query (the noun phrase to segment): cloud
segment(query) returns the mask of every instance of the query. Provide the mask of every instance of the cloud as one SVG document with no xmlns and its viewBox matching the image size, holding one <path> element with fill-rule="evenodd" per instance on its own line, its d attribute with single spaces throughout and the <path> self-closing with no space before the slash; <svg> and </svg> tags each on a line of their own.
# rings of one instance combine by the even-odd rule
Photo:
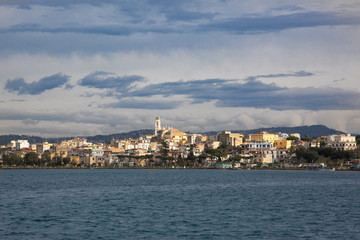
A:
<svg viewBox="0 0 360 240">
<path fill-rule="evenodd" d="M 120 77 L 115 75 L 114 73 L 107 72 L 101 71 L 97 71 L 90 74 L 83 78 L 78 82 L 80 86 L 84 86 L 92 88 L 103 89 L 110 89 L 115 90 L 121 92 L 128 91 L 135 84 L 146 80 L 143 77 L 135 75 L 125 76 Z"/>
<path fill-rule="evenodd" d="M 345 14 L 339 11 L 309 11 L 296 6 L 283 6 L 269 10 L 283 10 L 292 11 L 288 14 L 280 14 L 274 15 L 265 11 L 250 15 L 239 14 L 232 16 L 226 13 L 231 11 L 231 7 L 239 7 L 235 4 L 231 5 L 223 12 L 208 9 L 200 2 L 193 3 L 173 4 L 168 1 L 157 3 L 153 1 L 143 1 L 139 3 L 129 3 L 124 1 L 120 3 L 112 2 L 105 4 L 99 4 L 92 1 L 83 1 L 82 5 L 65 2 L 57 6 L 52 3 L 46 7 L 37 5 L 39 3 L 46 5 L 45 1 L 34 1 L 32 5 L 22 9 L 12 8 L 13 14 L 22 14 L 21 18 L 10 20 L 0 28 L 0 33 L 27 33 L 31 32 L 40 33 L 70 33 L 119 36 L 127 36 L 135 34 L 171 34 L 175 33 L 184 34 L 194 34 L 210 32 L 225 32 L 239 34 L 260 33 L 307 27 L 348 25 L 360 25 L 360 17 L 358 13 L 349 11 Z M 216 7 L 219 2 L 214 2 L 212 7 Z M 24 6 L 22 2 L 17 3 Z M 301 10 L 300 12 L 292 12 Z"/>
<path fill-rule="evenodd" d="M 8 79 L 6 84 L 5 89 L 6 90 L 10 92 L 16 92 L 20 95 L 28 94 L 33 95 L 37 95 L 43 93 L 44 91 L 53 89 L 62 86 L 68 82 L 70 77 L 66 75 L 59 73 L 53 75 L 42 78 L 38 81 L 37 81 L 30 83 L 26 83 L 23 78 L 17 78 L 12 80 Z"/>
<path fill-rule="evenodd" d="M 176 96 L 182 95 L 192 100 L 192 104 L 214 101 L 217 107 L 239 107 L 262 108 L 267 108 L 275 110 L 332 110 L 341 109 L 345 110 L 358 109 L 360 106 L 360 92 L 350 91 L 337 88 L 316 88 L 312 87 L 300 88 L 294 88 L 280 87 L 273 83 L 269 85 L 255 79 L 261 77 L 290 77 L 311 76 L 314 74 L 302 71 L 292 74 L 282 74 L 260 75 L 246 78 L 244 82 L 240 83 L 234 80 L 214 79 L 172 82 L 166 82 L 158 84 L 151 84 L 131 92 L 124 92 L 119 96 L 120 100 L 125 97 L 150 97 L 158 95 L 170 99 Z M 141 104 L 127 102 L 125 103 L 134 108 L 153 109 L 158 105 L 149 103 L 149 107 Z M 176 105 L 170 104 L 165 106 L 176 108 Z M 162 105 L 159 104 L 157 109 L 161 109 Z M 121 106 L 120 102 L 117 106 Z"/>
<path fill-rule="evenodd" d="M 312 73 L 304 71 L 297 71 L 299 72 L 291 73 L 286 73 L 276 74 L 262 75 L 250 76 L 245 80 L 250 81 L 255 80 L 261 78 L 277 78 L 294 77 L 301 77 L 314 76 L 314 73 Z"/>
<path fill-rule="evenodd" d="M 129 100 L 122 100 L 116 103 L 107 104 L 102 107 L 109 108 L 121 108 L 140 109 L 150 109 L 165 110 L 177 108 L 181 103 L 182 102 L 176 101 L 163 101 L 143 100 L 138 100 L 133 99 Z"/>
<path fill-rule="evenodd" d="M 308 27 L 328 26 L 347 25 L 360 25 L 360 18 L 358 14 L 347 14 L 345 15 L 332 12 L 327 13 L 321 12 L 303 12 L 301 13 L 296 13 L 284 15 L 272 16 L 250 17 L 242 17 L 225 19 L 214 22 L 201 25 L 197 27 L 198 30 L 204 32 L 212 31 L 229 32 L 239 34 L 252 33 L 265 32 L 278 31 L 288 29 Z"/>
</svg>

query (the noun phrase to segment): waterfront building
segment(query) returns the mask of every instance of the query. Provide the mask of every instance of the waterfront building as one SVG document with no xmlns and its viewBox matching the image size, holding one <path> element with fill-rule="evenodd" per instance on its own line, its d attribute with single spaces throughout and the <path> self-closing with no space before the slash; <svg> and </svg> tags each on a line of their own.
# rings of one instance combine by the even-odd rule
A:
<svg viewBox="0 0 360 240">
<path fill-rule="evenodd" d="M 216 163 L 216 168 L 220 168 L 225 169 L 232 168 L 233 166 L 233 164 L 231 163 Z"/>
</svg>

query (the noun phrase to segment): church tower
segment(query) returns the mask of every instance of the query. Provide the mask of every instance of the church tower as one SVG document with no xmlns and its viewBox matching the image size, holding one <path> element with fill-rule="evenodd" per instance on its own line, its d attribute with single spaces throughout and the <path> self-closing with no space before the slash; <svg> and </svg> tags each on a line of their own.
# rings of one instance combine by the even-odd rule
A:
<svg viewBox="0 0 360 240">
<path fill-rule="evenodd" d="M 157 136 L 159 130 L 162 130 L 161 125 L 160 117 L 156 117 L 155 120 L 155 136 Z"/>
</svg>

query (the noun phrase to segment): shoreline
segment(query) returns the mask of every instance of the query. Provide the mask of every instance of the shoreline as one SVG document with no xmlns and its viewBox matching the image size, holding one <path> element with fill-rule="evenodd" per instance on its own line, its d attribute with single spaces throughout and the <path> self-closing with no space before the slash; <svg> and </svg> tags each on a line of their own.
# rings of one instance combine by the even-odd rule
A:
<svg viewBox="0 0 360 240">
<path fill-rule="evenodd" d="M 126 167 L 118 168 L 102 167 L 0 167 L 0 170 L 105 170 L 103 169 L 112 170 L 220 170 L 243 171 L 257 171 L 261 170 L 266 171 L 325 171 L 329 172 L 338 171 L 351 171 L 353 172 L 360 171 L 360 169 L 347 169 L 341 168 L 333 170 L 331 169 L 318 169 L 296 168 L 250 168 L 252 169 L 244 168 L 198 168 L 194 167 L 190 168 L 171 168 L 161 167 L 157 168 L 151 167 L 138 167 L 134 168 Z"/>
</svg>

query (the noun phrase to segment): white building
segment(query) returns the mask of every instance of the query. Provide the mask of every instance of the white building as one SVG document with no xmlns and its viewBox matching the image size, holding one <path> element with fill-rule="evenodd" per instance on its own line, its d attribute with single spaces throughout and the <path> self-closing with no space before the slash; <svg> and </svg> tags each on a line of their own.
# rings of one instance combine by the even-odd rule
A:
<svg viewBox="0 0 360 240">
<path fill-rule="evenodd" d="M 329 146 L 338 150 L 353 150 L 357 148 L 356 139 L 356 137 L 355 136 L 351 136 L 351 134 L 343 135 L 345 134 L 337 134 L 335 135 L 329 135 L 327 138 L 328 144 Z"/>
<path fill-rule="evenodd" d="M 104 156 L 104 150 L 100 149 L 92 149 L 91 151 L 91 155 L 94 157 L 100 157 Z"/>
<path fill-rule="evenodd" d="M 263 141 L 252 141 L 254 142 L 250 142 L 247 144 L 247 148 L 250 150 L 254 150 L 269 149 L 274 149 L 273 144 L 271 142 Z"/>
<path fill-rule="evenodd" d="M 29 142 L 27 141 L 29 140 L 17 140 L 16 143 L 16 150 L 19 150 L 25 148 L 29 148 L 30 146 Z"/>
<path fill-rule="evenodd" d="M 301 135 L 298 133 L 292 133 L 288 135 L 291 136 L 295 137 L 299 139 L 301 139 Z"/>
<path fill-rule="evenodd" d="M 158 135 L 158 131 L 162 130 L 160 117 L 156 117 L 155 120 L 155 134 L 153 135 L 157 136 Z"/>
<path fill-rule="evenodd" d="M 288 139 L 287 138 L 289 137 L 289 134 L 285 133 L 281 133 L 281 132 L 277 134 L 278 136 L 278 140 Z"/>
</svg>

